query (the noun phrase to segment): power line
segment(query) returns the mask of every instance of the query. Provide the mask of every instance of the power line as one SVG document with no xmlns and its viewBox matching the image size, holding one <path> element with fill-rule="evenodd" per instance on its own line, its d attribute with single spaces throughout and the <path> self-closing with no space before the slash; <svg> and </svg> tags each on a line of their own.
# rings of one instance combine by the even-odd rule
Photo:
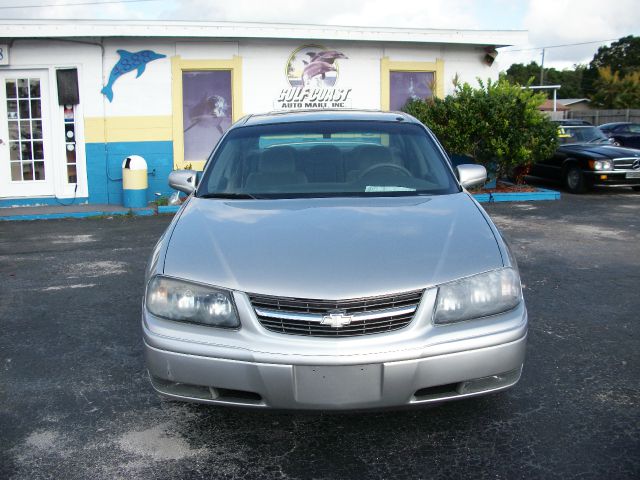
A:
<svg viewBox="0 0 640 480">
<path fill-rule="evenodd" d="M 93 1 L 86 1 L 75 3 L 56 3 L 33 5 L 7 6 L 0 6 L 0 9 L 13 9 L 36 8 L 61 7 L 83 6 L 90 5 L 115 4 L 138 3 L 146 2 L 150 2 L 161 1 L 159 0 L 95 0 Z"/>
<path fill-rule="evenodd" d="M 573 43 L 557 45 L 545 46 L 534 47 L 530 48 L 510 50 L 500 50 L 504 53 L 516 52 L 523 51 L 528 51 L 545 49 L 554 48 L 558 48 L 572 46 L 585 45 L 599 43 L 603 43 L 618 40 L 618 37 L 613 39 L 599 40 L 594 41 Z"/>
</svg>

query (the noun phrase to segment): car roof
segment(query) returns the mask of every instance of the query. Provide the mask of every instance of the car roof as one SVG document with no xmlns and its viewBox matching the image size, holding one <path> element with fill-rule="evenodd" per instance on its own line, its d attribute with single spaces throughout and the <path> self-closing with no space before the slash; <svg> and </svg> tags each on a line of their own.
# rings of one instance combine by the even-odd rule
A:
<svg viewBox="0 0 640 480">
<path fill-rule="evenodd" d="M 598 126 L 601 127 L 612 128 L 614 127 L 624 125 L 630 125 L 633 123 L 631 122 L 611 122 L 604 124 Z"/>
<path fill-rule="evenodd" d="M 559 119 L 561 120 L 552 120 L 553 123 L 556 123 L 563 126 L 573 126 L 580 125 L 587 126 L 591 126 L 593 125 L 589 122 L 584 120 L 564 119 Z"/>
<path fill-rule="evenodd" d="M 418 124 L 420 123 L 413 117 L 403 112 L 387 112 L 376 110 L 364 110 L 336 109 L 334 110 L 305 110 L 272 112 L 260 114 L 248 115 L 238 122 L 235 127 L 262 125 L 272 124 L 302 122 L 335 121 L 353 121 L 396 122 L 403 121 Z"/>
</svg>

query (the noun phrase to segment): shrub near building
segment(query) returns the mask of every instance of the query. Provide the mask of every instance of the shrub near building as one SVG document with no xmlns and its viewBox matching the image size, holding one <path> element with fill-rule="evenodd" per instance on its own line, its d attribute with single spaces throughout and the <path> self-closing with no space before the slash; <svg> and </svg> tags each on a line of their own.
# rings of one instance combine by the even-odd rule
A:
<svg viewBox="0 0 640 480">
<path fill-rule="evenodd" d="M 442 99 L 410 100 L 403 109 L 418 119 L 432 130 L 449 154 L 468 156 L 486 167 L 488 171 L 495 172 L 496 178 L 501 178 L 514 171 L 521 171 L 533 163 L 553 156 L 557 143 L 557 127 L 543 114 L 538 110 L 538 106 L 545 100 L 545 95 L 510 83 L 505 80 L 483 82 L 478 79 L 479 87 L 474 89 L 467 83 L 461 84 L 455 80 L 455 93 Z"/>
</svg>

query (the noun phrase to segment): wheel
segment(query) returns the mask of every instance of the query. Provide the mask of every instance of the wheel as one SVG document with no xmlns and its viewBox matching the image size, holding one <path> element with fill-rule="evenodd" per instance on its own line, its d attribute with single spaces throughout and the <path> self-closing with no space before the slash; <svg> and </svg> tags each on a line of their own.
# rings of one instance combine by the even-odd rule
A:
<svg viewBox="0 0 640 480">
<path fill-rule="evenodd" d="M 570 165 L 565 171 L 564 178 L 564 182 L 567 189 L 572 193 L 583 193 L 587 191 L 587 184 L 584 175 L 579 167 L 575 165 Z"/>
<path fill-rule="evenodd" d="M 405 176 L 411 177 L 413 176 L 410 171 L 403 167 L 399 165 L 390 163 L 384 163 L 380 164 L 376 164 L 364 170 L 359 176 L 359 178 L 363 178 L 376 170 L 381 169 L 385 169 L 394 170 L 399 173 L 401 173 Z"/>
</svg>

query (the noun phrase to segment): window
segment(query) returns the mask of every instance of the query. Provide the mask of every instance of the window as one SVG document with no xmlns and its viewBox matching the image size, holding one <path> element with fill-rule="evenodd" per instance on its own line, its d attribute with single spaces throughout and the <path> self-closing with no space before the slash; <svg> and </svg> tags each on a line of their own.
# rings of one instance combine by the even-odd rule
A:
<svg viewBox="0 0 640 480">
<path fill-rule="evenodd" d="M 199 197 L 233 197 L 285 198 L 300 197 L 407 195 L 452 193 L 459 191 L 446 160 L 432 139 L 422 127 L 414 124 L 367 121 L 322 121 L 242 127 L 233 130 L 227 135 L 204 173 L 198 192 Z"/>
<path fill-rule="evenodd" d="M 232 123 L 231 70 L 204 70 L 202 71 L 182 71 L 184 155 L 185 162 L 192 163 L 206 160 L 216 143 Z"/>
<path fill-rule="evenodd" d="M 45 180 L 45 167 L 42 128 L 42 117 L 40 79 L 36 78 L 5 79 L 7 110 L 7 117 L 9 136 L 9 146 L 11 174 L 11 180 L 15 182 L 32 181 L 40 181 Z"/>
<path fill-rule="evenodd" d="M 392 61 L 384 56 L 381 61 L 381 110 L 401 110 L 408 100 L 419 98 L 423 99 L 435 96 L 444 97 L 444 62 L 437 58 L 435 62 L 420 62 Z"/>
<path fill-rule="evenodd" d="M 173 96 L 173 137 L 174 168 L 188 167 L 201 170 L 212 149 L 232 122 L 240 118 L 242 110 L 241 99 L 241 78 L 242 60 L 239 56 L 229 60 L 184 60 L 179 56 L 174 56 L 172 60 Z"/>
</svg>

